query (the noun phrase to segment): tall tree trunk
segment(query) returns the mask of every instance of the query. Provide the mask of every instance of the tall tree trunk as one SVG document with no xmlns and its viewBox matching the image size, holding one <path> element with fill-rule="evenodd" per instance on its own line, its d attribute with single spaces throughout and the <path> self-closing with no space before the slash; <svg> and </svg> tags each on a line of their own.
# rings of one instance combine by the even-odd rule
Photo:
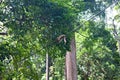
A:
<svg viewBox="0 0 120 80">
<path fill-rule="evenodd" d="M 119 57 L 120 55 L 120 40 L 116 41 L 118 42 L 118 47 Z"/>
<path fill-rule="evenodd" d="M 46 80 L 49 80 L 49 56 L 47 52 L 46 57 Z"/>
<path fill-rule="evenodd" d="M 66 54 L 66 58 L 65 56 L 66 60 L 65 63 L 66 61 L 65 65 L 66 69 L 65 68 L 66 74 L 65 72 L 66 78 L 66 80 L 77 80 L 77 72 L 76 59 L 76 48 L 75 41 L 75 37 L 71 40 L 70 47 L 71 51 L 67 51 Z"/>
<path fill-rule="evenodd" d="M 2 80 L 2 76 L 0 74 L 0 80 Z"/>
</svg>

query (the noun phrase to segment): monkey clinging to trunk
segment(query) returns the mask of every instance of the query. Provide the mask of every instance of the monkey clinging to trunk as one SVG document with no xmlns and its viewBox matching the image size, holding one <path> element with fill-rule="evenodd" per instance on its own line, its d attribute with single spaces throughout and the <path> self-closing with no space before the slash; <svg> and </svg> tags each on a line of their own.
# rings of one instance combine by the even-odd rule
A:
<svg viewBox="0 0 120 80">
<path fill-rule="evenodd" d="M 58 43 L 61 43 L 63 40 L 66 45 L 66 35 L 62 34 L 63 35 L 58 36 L 56 40 Z"/>
</svg>

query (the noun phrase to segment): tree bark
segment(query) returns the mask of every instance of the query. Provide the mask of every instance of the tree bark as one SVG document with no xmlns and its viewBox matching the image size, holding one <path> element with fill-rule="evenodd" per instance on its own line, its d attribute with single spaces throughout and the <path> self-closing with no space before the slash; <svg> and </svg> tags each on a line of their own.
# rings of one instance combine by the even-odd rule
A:
<svg viewBox="0 0 120 80">
<path fill-rule="evenodd" d="M 65 61 L 66 59 L 65 63 L 66 61 L 65 65 L 66 69 L 65 68 L 66 71 L 65 76 L 66 74 L 65 78 L 66 76 L 66 80 L 77 80 L 77 71 L 76 58 L 76 48 L 75 41 L 75 37 L 71 40 L 70 47 L 71 51 L 67 51 L 66 54 L 66 55 L 65 59 L 66 57 Z"/>
<path fill-rule="evenodd" d="M 49 56 L 47 52 L 46 57 L 46 80 L 49 80 Z"/>
</svg>

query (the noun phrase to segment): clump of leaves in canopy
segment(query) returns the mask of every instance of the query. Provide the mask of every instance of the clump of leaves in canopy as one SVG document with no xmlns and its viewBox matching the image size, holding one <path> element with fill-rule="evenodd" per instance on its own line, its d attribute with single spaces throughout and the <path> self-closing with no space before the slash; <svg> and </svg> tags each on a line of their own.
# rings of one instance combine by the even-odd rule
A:
<svg viewBox="0 0 120 80">
<path fill-rule="evenodd" d="M 9 75 L 2 76 L 6 79 L 29 79 L 33 78 L 33 77 L 37 79 L 38 76 L 36 74 L 37 71 L 36 71 L 38 67 L 33 71 L 34 68 L 33 67 L 37 65 L 37 63 L 33 64 L 32 63 L 33 55 L 35 55 L 37 53 L 44 54 L 48 52 L 47 50 L 49 50 L 49 52 L 55 52 L 54 49 L 59 51 L 56 53 L 60 53 L 59 49 L 60 50 L 65 51 L 69 45 L 69 42 L 66 44 L 67 46 L 63 47 L 62 44 L 58 45 L 58 43 L 55 43 L 57 37 L 63 34 L 65 34 L 67 37 L 68 41 L 69 41 L 70 37 L 71 37 L 71 33 L 68 34 L 68 31 L 69 32 L 73 29 L 74 17 L 71 13 L 71 10 L 70 10 L 66 7 L 62 5 L 58 5 L 57 3 L 53 3 L 49 1 L 45 0 L 30 0 L 28 1 L 24 0 L 20 1 L 12 0 L 6 0 L 5 2 L 0 5 L 2 6 L 1 8 L 0 21 L 2 21 L 6 27 L 8 27 L 9 34 L 11 37 L 11 38 L 8 42 L 8 44 L 2 47 L 2 48 L 6 49 L 5 54 L 9 55 L 7 56 L 12 56 L 11 61 L 7 64 L 3 64 L 6 66 L 8 66 L 4 72 L 3 73 L 7 74 L 6 72 L 8 72 L 8 74 Z M 44 71 L 39 70 L 39 72 L 43 72 L 44 74 Z M 26 74 L 28 73 L 32 73 L 33 72 L 34 74 Z M 9 73 L 7 70 L 10 70 Z M 50 46 L 53 45 L 53 47 Z M 0 50 L 0 51 L 4 52 L 1 50 Z M 30 77 L 29 75 L 30 75 L 32 76 Z M 33 76 L 36 75 L 36 77 Z M 59 48 L 54 48 L 57 47 Z"/>
<path fill-rule="evenodd" d="M 67 39 L 70 39 L 70 32 L 68 35 L 68 31 L 69 32 L 73 29 L 74 17 L 72 14 L 71 10 L 70 10 L 62 5 L 58 5 L 57 3 L 53 3 L 49 1 L 45 0 L 39 0 L 31 1 L 33 0 L 27 1 L 18 1 L 14 0 L 16 1 L 10 1 L 6 2 L 6 7 L 4 9 L 4 18 L 2 15 L 2 21 L 4 21 L 6 26 L 10 28 L 11 29 L 11 33 L 14 34 L 14 38 L 15 40 L 18 39 L 19 41 L 23 39 L 20 39 L 25 36 L 27 33 L 33 36 L 31 37 L 34 39 L 38 38 L 40 42 L 41 43 L 45 43 L 41 45 L 47 45 L 55 42 L 56 38 L 61 35 L 64 34 L 67 36 Z M 61 48 L 64 46 L 58 46 Z"/>
<path fill-rule="evenodd" d="M 77 56 L 78 60 L 78 64 L 81 64 L 79 65 L 78 66 L 78 72 L 79 78 L 84 79 L 94 79 L 94 78 L 99 80 L 104 79 L 119 79 L 115 77 L 118 75 L 113 75 L 119 73 L 118 67 L 119 69 L 118 63 L 119 65 L 119 59 L 117 58 L 118 54 L 116 51 L 117 49 L 116 42 L 110 33 L 110 32 L 105 29 L 105 25 L 104 22 L 98 22 L 88 21 L 86 22 L 85 23 L 84 27 L 80 29 L 81 35 L 83 36 L 78 36 L 79 34 L 76 35 L 79 37 L 77 37 L 78 41 L 82 44 L 78 44 L 76 45 L 80 46 L 79 55 Z M 80 42 L 78 38 L 82 38 Z"/>
</svg>

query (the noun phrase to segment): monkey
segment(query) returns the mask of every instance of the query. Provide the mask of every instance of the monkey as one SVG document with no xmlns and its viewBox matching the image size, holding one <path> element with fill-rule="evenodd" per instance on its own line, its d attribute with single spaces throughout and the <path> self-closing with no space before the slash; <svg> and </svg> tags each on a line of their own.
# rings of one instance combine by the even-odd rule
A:
<svg viewBox="0 0 120 80">
<path fill-rule="evenodd" d="M 65 45 L 66 43 L 66 35 L 62 34 L 63 35 L 58 36 L 56 41 L 59 43 L 62 41 L 64 41 Z"/>
</svg>

